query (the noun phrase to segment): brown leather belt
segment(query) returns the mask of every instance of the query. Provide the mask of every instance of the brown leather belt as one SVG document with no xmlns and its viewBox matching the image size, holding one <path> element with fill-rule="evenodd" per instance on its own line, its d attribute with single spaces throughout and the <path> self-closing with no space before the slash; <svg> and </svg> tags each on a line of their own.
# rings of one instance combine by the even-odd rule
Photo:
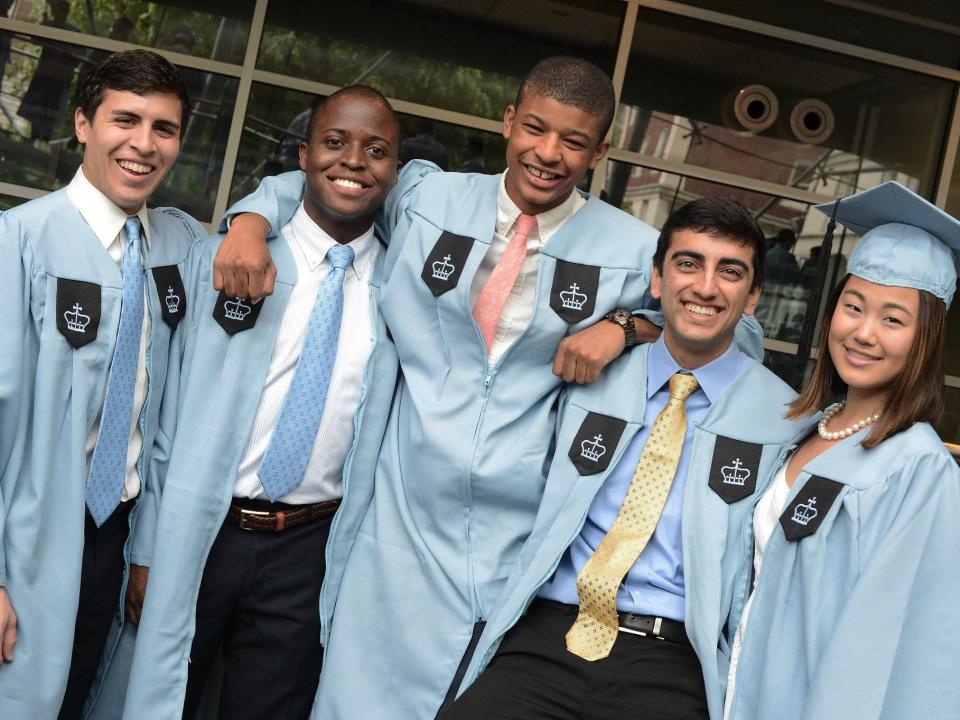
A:
<svg viewBox="0 0 960 720">
<path fill-rule="evenodd" d="M 263 532 L 276 533 L 310 522 L 321 520 L 333 515 L 342 501 L 338 499 L 310 505 L 292 506 L 288 509 L 267 511 L 250 510 L 242 507 L 235 503 L 230 506 L 227 515 L 241 530 L 256 532 Z"/>
</svg>

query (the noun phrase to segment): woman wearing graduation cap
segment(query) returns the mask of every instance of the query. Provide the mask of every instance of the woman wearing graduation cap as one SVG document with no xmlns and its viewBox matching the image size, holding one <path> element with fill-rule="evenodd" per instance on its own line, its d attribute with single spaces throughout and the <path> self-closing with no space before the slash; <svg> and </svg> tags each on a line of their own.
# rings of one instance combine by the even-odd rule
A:
<svg viewBox="0 0 960 720">
<path fill-rule="evenodd" d="M 779 468 L 753 513 L 754 567 L 745 566 L 728 623 L 733 649 L 725 715 L 728 720 L 888 720 L 960 718 L 960 471 L 931 426 L 943 409 L 943 341 L 946 311 L 956 287 L 955 253 L 960 247 L 960 223 L 897 183 L 891 182 L 818 208 L 863 237 L 851 258 L 847 275 L 829 302 L 820 336 L 818 362 L 807 388 L 789 408 L 788 417 L 811 416 L 811 426 Z"/>
</svg>

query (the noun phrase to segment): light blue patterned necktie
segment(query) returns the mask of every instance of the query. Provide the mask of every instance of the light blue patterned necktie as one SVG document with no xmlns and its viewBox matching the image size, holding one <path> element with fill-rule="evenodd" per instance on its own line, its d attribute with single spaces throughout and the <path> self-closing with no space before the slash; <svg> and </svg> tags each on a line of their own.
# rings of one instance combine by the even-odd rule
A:
<svg viewBox="0 0 960 720">
<path fill-rule="evenodd" d="M 143 271 L 140 248 L 140 220 L 131 216 L 125 223 L 127 241 L 121 262 L 122 288 L 122 301 L 117 337 L 96 444 L 92 456 L 86 487 L 86 503 L 98 528 L 111 515 L 119 502 L 124 482 L 144 310 Z"/>
<path fill-rule="evenodd" d="M 291 384 L 287 392 L 268 446 L 258 471 L 260 482 L 270 499 L 275 501 L 291 492 L 301 483 L 310 458 L 325 404 L 329 384 L 336 356 L 343 309 L 343 283 L 346 269 L 353 260 L 354 252 L 349 246 L 335 245 L 328 250 L 326 256 L 332 268 L 320 284 L 306 330 L 304 342 Z"/>
</svg>

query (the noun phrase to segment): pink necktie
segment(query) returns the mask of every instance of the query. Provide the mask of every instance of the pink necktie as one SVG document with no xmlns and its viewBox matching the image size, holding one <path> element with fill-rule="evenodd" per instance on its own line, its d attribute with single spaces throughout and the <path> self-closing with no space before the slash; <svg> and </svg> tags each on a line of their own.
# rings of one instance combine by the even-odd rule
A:
<svg viewBox="0 0 960 720">
<path fill-rule="evenodd" d="M 497 326 L 507 300 L 516 282 L 526 254 L 526 241 L 529 234 L 538 225 L 535 216 L 521 214 L 518 218 L 513 236 L 508 243 L 504 253 L 481 290 L 473 310 L 473 315 L 478 325 L 488 352 L 492 346 Z"/>
</svg>

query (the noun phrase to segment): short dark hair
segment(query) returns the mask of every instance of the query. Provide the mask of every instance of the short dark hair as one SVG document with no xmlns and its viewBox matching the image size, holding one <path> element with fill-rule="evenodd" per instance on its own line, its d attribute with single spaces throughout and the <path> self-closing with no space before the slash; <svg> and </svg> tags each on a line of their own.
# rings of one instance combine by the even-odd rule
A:
<svg viewBox="0 0 960 720">
<path fill-rule="evenodd" d="M 916 335 L 904 368 L 889 384 L 887 400 L 879 419 L 861 445 L 865 448 L 872 448 L 891 436 L 921 421 L 933 424 L 939 421 L 944 409 L 945 395 L 943 379 L 945 371 L 943 338 L 945 334 L 947 308 L 945 302 L 928 291 L 918 290 L 920 300 Z M 827 403 L 846 393 L 847 387 L 837 371 L 829 350 L 829 335 L 831 323 L 841 296 L 851 275 L 847 274 L 832 293 L 827 303 L 820 328 L 817 363 L 810 378 L 799 397 L 789 407 L 787 418 L 804 417 L 825 407 Z"/>
<path fill-rule="evenodd" d="M 690 201 L 672 212 L 661 229 L 653 262 L 656 268 L 661 274 L 673 232 L 680 230 L 688 230 L 737 243 L 743 246 L 751 246 L 753 250 L 753 276 L 751 290 L 762 286 L 764 278 L 764 264 L 766 252 L 766 239 L 759 225 L 750 212 L 738 200 L 722 197 L 706 197 Z"/>
<path fill-rule="evenodd" d="M 388 111 L 397 134 L 398 142 L 400 137 L 400 129 L 399 120 L 391 104 L 383 94 L 375 89 L 366 85 L 356 84 L 343 87 L 328 96 L 317 98 L 312 105 L 305 141 L 309 143 L 317 117 L 330 100 L 345 96 L 355 96 L 373 101 L 380 104 Z"/>
<path fill-rule="evenodd" d="M 552 98 L 563 104 L 572 105 L 596 117 L 601 131 L 597 142 L 603 141 L 612 123 L 616 105 L 615 94 L 610 77 L 601 69 L 589 61 L 567 56 L 555 56 L 540 61 L 528 73 L 519 88 L 514 106 L 518 110 L 525 96 L 532 94 Z"/>
<path fill-rule="evenodd" d="M 167 93 L 175 95 L 180 99 L 182 107 L 181 122 L 189 110 L 189 99 L 184 81 L 178 68 L 160 55 L 148 50 L 137 49 L 114 53 L 92 67 L 82 79 L 79 91 L 79 107 L 87 119 L 92 122 L 96 111 L 102 102 L 107 90 L 128 91 L 142 96 L 153 93 Z"/>
</svg>

